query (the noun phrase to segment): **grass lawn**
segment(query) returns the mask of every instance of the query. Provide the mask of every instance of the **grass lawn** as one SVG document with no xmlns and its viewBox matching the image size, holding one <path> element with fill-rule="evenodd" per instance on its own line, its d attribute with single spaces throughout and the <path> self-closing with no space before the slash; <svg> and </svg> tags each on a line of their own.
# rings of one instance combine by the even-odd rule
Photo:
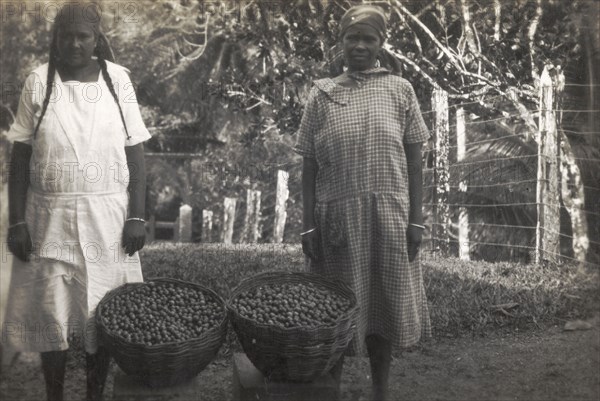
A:
<svg viewBox="0 0 600 401">
<path fill-rule="evenodd" d="M 424 278 L 434 332 L 434 336 L 460 336 L 468 333 L 476 335 L 501 328 L 524 330 L 591 316 L 600 301 L 600 281 L 599 270 L 584 269 L 572 265 L 544 266 L 525 265 L 507 262 L 492 263 L 477 261 L 464 262 L 457 259 L 436 259 L 423 260 Z M 226 299 L 230 291 L 242 280 L 260 272 L 273 270 L 286 271 L 299 271 L 304 269 L 304 260 L 300 246 L 267 244 L 245 245 L 156 243 L 144 248 L 141 255 L 145 278 L 164 276 L 200 283 L 213 289 Z"/>
</svg>

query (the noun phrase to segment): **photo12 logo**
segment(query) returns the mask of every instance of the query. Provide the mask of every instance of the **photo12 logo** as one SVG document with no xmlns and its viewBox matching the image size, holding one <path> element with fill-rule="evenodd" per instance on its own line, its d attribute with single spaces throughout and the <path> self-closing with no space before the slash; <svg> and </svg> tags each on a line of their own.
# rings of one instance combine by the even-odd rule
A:
<svg viewBox="0 0 600 401">
<path fill-rule="evenodd" d="M 96 264 L 100 267 L 105 266 L 109 266 L 115 263 L 137 263 L 138 259 L 135 255 L 129 256 L 125 251 L 122 243 L 118 241 L 108 244 L 102 244 L 94 242 L 60 241 L 49 241 L 41 243 L 34 242 L 30 261 L 37 263 L 44 259 L 63 261 L 70 263 L 74 263 L 83 262 L 87 264 Z M 2 243 L 1 254 L 1 263 L 7 263 L 9 259 L 10 251 L 8 247 L 8 243 Z"/>
<path fill-rule="evenodd" d="M 35 185 L 43 186 L 52 185 L 54 186 L 80 183 L 85 185 L 96 184 L 100 187 L 108 183 L 127 185 L 131 180 L 131 176 L 135 175 L 137 167 L 134 163 L 121 163 L 114 161 L 109 164 L 92 161 L 83 163 L 73 161 L 57 162 L 42 162 L 30 164 L 29 171 L 19 170 L 15 172 L 18 182 L 26 181 Z M 8 182 L 9 177 L 12 166 L 11 162 L 0 164 L 0 177 L 2 182 Z"/>
<path fill-rule="evenodd" d="M 37 321 L 17 322 L 11 321 L 3 322 L 1 330 L 1 339 L 2 343 L 30 344 L 61 344 L 74 337 L 80 337 L 85 342 L 95 343 L 97 340 L 97 328 L 93 318 L 90 318 L 84 321 L 75 316 L 70 316 L 63 322 L 44 323 Z"/>
<path fill-rule="evenodd" d="M 136 23 L 140 22 L 139 17 L 140 8 L 144 6 L 145 1 L 119 1 L 95 3 L 89 2 L 83 3 L 71 1 L 55 2 L 57 1 L 0 1 L 0 20 L 3 24 L 13 21 L 24 23 L 32 21 L 39 24 L 44 22 L 53 23 L 59 11 L 64 7 L 68 7 L 77 4 L 84 4 L 83 14 L 85 18 L 89 18 L 91 22 L 97 22 L 100 17 L 103 22 L 108 24 L 121 23 Z"/>
</svg>

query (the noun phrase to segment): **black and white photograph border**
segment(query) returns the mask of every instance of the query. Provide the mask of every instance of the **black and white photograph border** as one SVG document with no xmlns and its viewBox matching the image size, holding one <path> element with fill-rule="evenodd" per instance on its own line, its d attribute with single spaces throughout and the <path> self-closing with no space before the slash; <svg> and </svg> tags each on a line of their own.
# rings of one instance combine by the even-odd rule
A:
<svg viewBox="0 0 600 401">
<path fill-rule="evenodd" d="M 600 2 L 593 0 L 59 0 L 0 0 L 0 400 L 339 401 L 600 400 Z"/>
</svg>

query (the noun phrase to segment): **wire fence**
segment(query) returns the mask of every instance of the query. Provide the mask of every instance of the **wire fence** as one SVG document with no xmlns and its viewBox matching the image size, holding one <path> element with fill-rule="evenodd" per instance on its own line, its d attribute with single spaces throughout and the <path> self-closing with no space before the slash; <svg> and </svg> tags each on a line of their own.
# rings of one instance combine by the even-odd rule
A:
<svg viewBox="0 0 600 401">
<path fill-rule="evenodd" d="M 433 108 L 422 113 L 431 124 L 433 137 L 424 152 L 424 213 L 426 227 L 423 251 L 441 257 L 456 256 L 466 259 L 481 259 L 491 261 L 541 262 L 545 260 L 581 263 L 596 266 L 600 263 L 600 185 L 584 166 L 600 164 L 600 152 L 577 153 L 560 144 L 565 135 L 571 140 L 600 141 L 600 132 L 587 128 L 579 130 L 562 128 L 557 122 L 559 113 L 579 111 L 585 113 L 593 110 L 564 110 L 540 97 L 540 106 L 528 112 L 538 125 L 538 131 L 523 130 L 522 114 L 504 111 L 488 117 L 465 113 L 468 106 L 483 103 L 479 101 L 448 103 L 448 94 L 442 102 L 439 95 L 431 103 Z M 267 216 L 261 217 L 262 241 L 273 241 L 269 237 L 279 221 L 273 212 L 281 202 L 272 183 L 273 188 L 264 192 L 261 207 Z M 289 187 L 288 215 L 298 216 L 301 205 L 301 185 Z M 300 226 L 286 224 L 286 237 L 296 240 Z M 248 210 L 244 194 L 240 194 L 237 203 L 240 215 Z M 225 225 L 216 208 L 214 226 L 224 230 Z M 485 100 L 489 103 L 504 96 L 500 95 Z M 190 154 L 181 154 L 184 159 Z"/>
<path fill-rule="evenodd" d="M 449 105 L 446 100 L 449 96 L 437 93 L 432 96 L 432 110 L 426 110 L 423 114 L 431 123 L 435 135 L 426 152 L 426 165 L 423 170 L 424 184 L 424 205 L 426 226 L 424 250 L 434 255 L 458 256 L 464 259 L 483 259 L 493 261 L 509 260 L 527 263 L 548 260 L 556 262 L 573 262 L 600 267 L 600 187 L 593 174 L 581 168 L 582 164 L 600 165 L 600 152 L 577 153 L 560 143 L 562 136 L 593 142 L 600 135 L 600 131 L 565 129 L 560 128 L 558 115 L 564 113 L 596 113 L 600 111 L 587 109 L 576 110 L 557 107 L 556 97 L 561 89 L 551 80 L 551 91 L 541 91 L 538 108 L 528 112 L 538 123 L 538 132 L 515 133 L 515 119 L 521 118 L 521 113 L 506 113 L 488 118 L 465 114 L 466 106 L 480 102 L 467 102 Z"/>
</svg>

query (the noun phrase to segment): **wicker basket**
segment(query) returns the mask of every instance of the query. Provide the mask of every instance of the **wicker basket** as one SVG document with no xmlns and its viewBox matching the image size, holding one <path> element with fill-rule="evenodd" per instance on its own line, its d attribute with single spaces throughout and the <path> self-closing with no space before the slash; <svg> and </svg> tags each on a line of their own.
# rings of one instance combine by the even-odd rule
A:
<svg viewBox="0 0 600 401">
<path fill-rule="evenodd" d="M 223 313 L 223 318 L 219 325 L 204 332 L 199 337 L 183 341 L 152 345 L 133 343 L 111 333 L 106 327 L 102 318 L 103 306 L 115 296 L 126 293 L 148 283 L 127 283 L 107 293 L 97 307 L 96 317 L 99 339 L 114 358 L 119 367 L 128 375 L 136 376 L 149 386 L 156 387 L 171 386 L 189 380 L 194 377 L 201 371 L 214 359 L 226 336 L 228 323 L 227 313 Z M 170 283 L 180 286 L 190 287 L 210 295 L 225 309 L 225 303 L 222 298 L 210 289 L 197 284 L 169 278 L 157 278 L 148 281 L 159 283 Z"/>
<path fill-rule="evenodd" d="M 342 282 L 329 280 L 319 275 L 308 273 L 295 273 L 267 272 L 255 276 L 242 282 L 232 293 L 227 305 L 233 327 L 247 356 L 257 368 L 270 380 L 277 381 L 309 382 L 328 372 L 334 366 L 346 349 L 352 338 L 355 322 L 358 311 L 357 300 L 352 290 Z M 320 325 L 316 327 L 284 327 L 260 323 L 242 316 L 230 304 L 238 295 L 255 288 L 269 284 L 304 283 L 308 282 L 324 287 L 348 299 L 351 305 L 349 310 L 332 323 Z"/>
</svg>

